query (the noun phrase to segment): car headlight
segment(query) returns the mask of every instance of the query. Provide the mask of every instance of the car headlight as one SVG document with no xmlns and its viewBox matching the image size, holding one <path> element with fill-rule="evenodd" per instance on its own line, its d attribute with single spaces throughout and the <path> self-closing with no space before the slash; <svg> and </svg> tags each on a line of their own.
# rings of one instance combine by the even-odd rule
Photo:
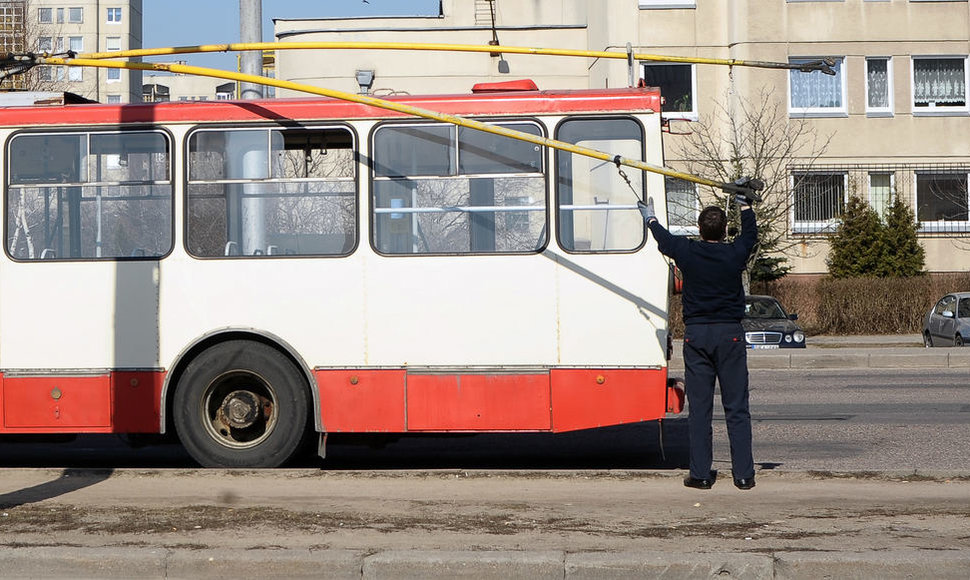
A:
<svg viewBox="0 0 970 580">
<path fill-rule="evenodd" d="M 787 333 L 784 337 L 785 342 L 789 342 L 788 343 L 792 342 L 792 335 L 788 334 Z"/>
<path fill-rule="evenodd" d="M 795 341 L 795 342 L 800 343 L 804 341 L 805 337 L 804 333 L 800 331 L 796 331 L 792 335 Z"/>
</svg>

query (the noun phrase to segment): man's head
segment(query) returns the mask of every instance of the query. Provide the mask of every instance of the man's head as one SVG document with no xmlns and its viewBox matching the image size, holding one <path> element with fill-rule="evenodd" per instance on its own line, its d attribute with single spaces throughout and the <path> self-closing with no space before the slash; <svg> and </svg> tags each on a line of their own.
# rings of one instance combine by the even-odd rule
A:
<svg viewBox="0 0 970 580">
<path fill-rule="evenodd" d="M 716 206 L 708 206 L 699 214 L 698 221 L 699 232 L 703 241 L 714 242 L 722 241 L 725 237 L 727 220 L 724 210 Z"/>
</svg>

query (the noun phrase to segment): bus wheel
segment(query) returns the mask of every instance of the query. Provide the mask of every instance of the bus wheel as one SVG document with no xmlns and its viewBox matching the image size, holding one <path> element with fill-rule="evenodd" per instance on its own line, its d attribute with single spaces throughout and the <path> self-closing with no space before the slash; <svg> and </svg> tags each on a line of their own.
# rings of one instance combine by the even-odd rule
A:
<svg viewBox="0 0 970 580">
<path fill-rule="evenodd" d="M 308 388 L 298 368 L 284 355 L 268 345 L 249 341 L 236 340 L 222 343 L 203 351 L 186 368 L 176 387 L 173 404 L 174 423 L 183 446 L 197 462 L 206 467 L 252 468 L 277 467 L 291 459 L 301 448 L 305 439 L 310 435 Z"/>
</svg>

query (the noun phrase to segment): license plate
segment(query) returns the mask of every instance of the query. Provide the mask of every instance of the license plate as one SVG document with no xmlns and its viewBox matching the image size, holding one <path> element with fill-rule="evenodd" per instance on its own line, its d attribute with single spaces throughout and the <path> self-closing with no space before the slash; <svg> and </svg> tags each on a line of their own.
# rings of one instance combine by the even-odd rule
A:
<svg viewBox="0 0 970 580">
<path fill-rule="evenodd" d="M 749 348 L 754 349 L 778 349 L 780 345 L 749 345 Z"/>
</svg>

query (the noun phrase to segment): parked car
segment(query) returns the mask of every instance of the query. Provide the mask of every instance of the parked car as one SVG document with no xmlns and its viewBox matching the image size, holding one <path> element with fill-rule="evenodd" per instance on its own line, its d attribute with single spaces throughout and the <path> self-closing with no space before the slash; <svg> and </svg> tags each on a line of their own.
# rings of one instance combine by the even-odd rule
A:
<svg viewBox="0 0 970 580">
<path fill-rule="evenodd" d="M 924 319 L 922 331 L 923 340 L 925 347 L 940 346 L 963 346 L 970 341 L 970 292 L 961 292 L 944 295 L 927 314 Z"/>
<path fill-rule="evenodd" d="M 745 339 L 748 347 L 756 349 L 787 348 L 804 348 L 806 344 L 805 334 L 799 325 L 794 322 L 797 318 L 797 314 L 789 314 L 776 299 L 770 296 L 750 295 L 745 298 L 745 314 L 742 322 L 745 332 Z"/>
</svg>

